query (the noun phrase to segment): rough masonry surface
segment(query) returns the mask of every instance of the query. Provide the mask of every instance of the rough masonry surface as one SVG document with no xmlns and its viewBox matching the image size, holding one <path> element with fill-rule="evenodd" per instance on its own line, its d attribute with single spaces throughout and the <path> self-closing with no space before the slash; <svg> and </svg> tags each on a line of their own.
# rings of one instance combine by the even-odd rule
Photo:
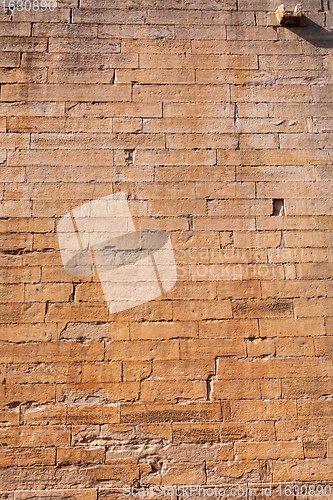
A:
<svg viewBox="0 0 333 500">
<path fill-rule="evenodd" d="M 293 483 L 325 487 L 333 481 L 332 395 L 333 301 L 332 277 L 333 33 L 332 1 L 304 0 L 301 26 L 294 28 L 280 26 L 276 16 L 277 0 L 59 0 L 54 11 L 1 8 L 0 15 L 0 266 L 0 500 L 124 500 L 124 484 L 134 489 L 158 486 L 199 485 L 204 489 L 242 487 L 272 488 L 272 498 L 290 498 L 282 488 Z M 98 276 L 73 276 L 64 270 L 57 234 L 58 220 L 85 203 L 119 192 L 125 193 L 136 230 L 166 231 L 171 237 L 177 268 L 177 283 L 167 292 L 139 306 L 110 314 Z M 171 500 L 186 499 L 186 495 L 170 494 Z M 273 215 L 275 206 L 281 206 L 280 215 Z"/>
</svg>

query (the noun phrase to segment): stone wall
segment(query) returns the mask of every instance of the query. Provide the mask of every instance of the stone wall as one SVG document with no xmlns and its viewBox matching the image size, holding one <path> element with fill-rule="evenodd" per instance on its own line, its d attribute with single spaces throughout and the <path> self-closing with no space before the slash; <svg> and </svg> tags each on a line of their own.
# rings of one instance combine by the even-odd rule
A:
<svg viewBox="0 0 333 500">
<path fill-rule="evenodd" d="M 333 16 L 329 0 L 304 0 L 301 27 L 280 27 L 275 14 L 279 0 L 59 0 L 57 6 L 40 2 L 29 12 L 27 3 L 0 11 L 0 180 L 1 192 L 0 377 L 0 500 L 91 500 L 124 499 L 125 487 L 200 485 L 204 490 L 191 492 L 193 498 L 220 494 L 207 488 L 225 488 L 225 498 L 252 498 L 252 492 L 232 494 L 232 486 L 257 488 L 257 498 L 265 498 L 260 487 L 272 488 L 272 498 L 290 498 L 286 484 L 307 485 L 307 498 L 313 498 L 309 485 L 333 484 L 332 396 L 332 244 Z M 141 304 L 114 313 L 108 306 L 98 272 L 76 277 L 64 268 L 58 234 L 61 219 L 70 221 L 79 208 L 102 198 L 115 199 L 123 192 L 136 231 L 164 231 L 172 245 L 177 271 L 177 284 Z M 173 500 L 186 498 L 185 490 L 163 495 Z M 157 491 L 149 491 L 152 498 L 162 497 Z"/>
</svg>

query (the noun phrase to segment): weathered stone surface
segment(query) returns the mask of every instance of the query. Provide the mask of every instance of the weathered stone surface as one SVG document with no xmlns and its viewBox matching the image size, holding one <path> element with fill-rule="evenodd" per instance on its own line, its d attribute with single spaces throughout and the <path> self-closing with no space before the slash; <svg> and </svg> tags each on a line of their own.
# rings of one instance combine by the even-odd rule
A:
<svg viewBox="0 0 333 500">
<path fill-rule="evenodd" d="M 208 493 L 217 485 L 225 486 L 228 496 L 232 486 L 272 487 L 272 498 L 280 498 L 276 483 L 325 483 L 333 479 L 332 402 L 333 360 L 332 169 L 333 149 L 332 12 L 328 1 L 304 0 L 300 26 L 289 29 L 278 23 L 276 0 L 60 0 L 45 4 L 36 0 L 0 11 L 0 455 L 0 500 L 124 500 L 124 484 L 132 488 L 199 484 Z M 92 214 L 74 228 L 75 212 L 90 202 L 123 191 L 142 248 L 147 229 L 168 233 L 174 252 L 177 281 L 168 291 L 164 283 L 172 273 L 160 271 L 159 256 L 148 254 L 158 282 L 147 283 L 159 295 L 141 304 L 114 312 L 103 294 L 110 278 L 100 271 L 98 248 L 85 253 L 88 243 L 118 225 L 110 222 L 111 212 L 92 224 Z M 70 214 L 65 246 L 89 257 L 89 271 L 84 276 L 67 273 L 58 234 L 64 214 Z M 131 261 L 120 269 L 114 290 L 129 301 L 136 283 L 125 283 L 129 270 L 143 268 Z M 151 280 L 144 269 L 138 283 Z M 135 232 L 130 222 L 118 230 Z M 115 246 L 108 240 L 106 247 L 114 251 Z"/>
</svg>

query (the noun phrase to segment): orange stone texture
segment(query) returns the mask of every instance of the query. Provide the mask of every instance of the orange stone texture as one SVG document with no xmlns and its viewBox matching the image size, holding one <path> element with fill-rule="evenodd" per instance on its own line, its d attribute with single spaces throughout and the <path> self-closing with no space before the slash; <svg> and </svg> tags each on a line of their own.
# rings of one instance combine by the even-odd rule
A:
<svg viewBox="0 0 333 500">
<path fill-rule="evenodd" d="M 140 492 L 152 498 L 255 498 L 288 499 L 333 498 L 333 289 L 332 230 L 333 222 L 332 173 L 333 145 L 333 4 L 327 0 L 304 0 L 300 27 L 280 26 L 276 14 L 279 0 L 69 0 L 24 2 L 2 0 L 0 7 L 0 500 L 119 500 Z M 135 228 L 164 231 L 171 237 L 178 279 L 171 289 L 135 307 L 113 312 L 108 308 L 99 276 L 74 276 L 64 268 L 57 231 L 60 219 L 84 204 L 124 192 Z M 304 490 L 298 497 L 296 486 Z"/>
</svg>

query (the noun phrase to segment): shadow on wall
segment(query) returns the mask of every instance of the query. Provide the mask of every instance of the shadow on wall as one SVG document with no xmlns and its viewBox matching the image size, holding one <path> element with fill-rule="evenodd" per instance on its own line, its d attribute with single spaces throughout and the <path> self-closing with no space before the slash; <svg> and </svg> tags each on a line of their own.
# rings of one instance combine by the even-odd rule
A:
<svg viewBox="0 0 333 500">
<path fill-rule="evenodd" d="M 315 23 L 309 18 L 303 15 L 302 20 L 301 26 L 295 27 L 289 27 L 287 26 L 285 27 L 303 39 L 307 41 L 316 47 L 331 48 L 333 47 L 333 32 L 330 31 Z"/>
</svg>

